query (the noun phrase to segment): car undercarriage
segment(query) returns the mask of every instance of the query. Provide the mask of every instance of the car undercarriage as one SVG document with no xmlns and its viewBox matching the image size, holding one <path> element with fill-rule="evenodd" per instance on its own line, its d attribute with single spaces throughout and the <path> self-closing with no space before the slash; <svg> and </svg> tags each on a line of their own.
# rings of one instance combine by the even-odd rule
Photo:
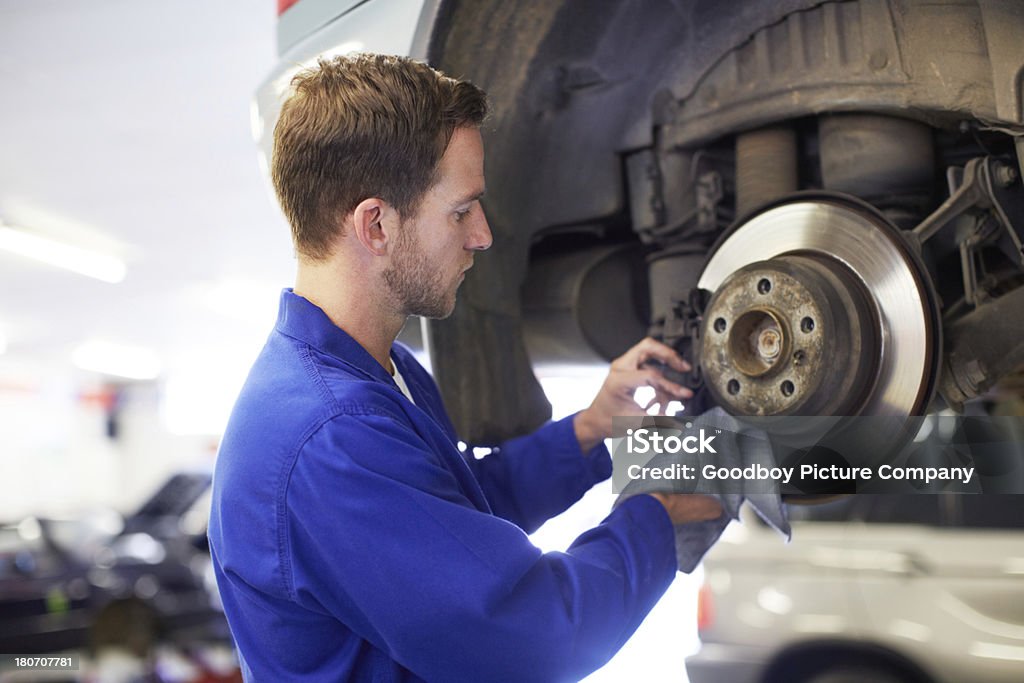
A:
<svg viewBox="0 0 1024 683">
<path fill-rule="evenodd" d="M 1024 364 L 1024 191 L 1022 187 L 1024 47 L 1024 6 L 1001 0 L 935 2 L 919 0 L 747 1 L 728 5 L 711 1 L 543 2 L 482 1 L 439 3 L 426 52 L 430 61 L 452 75 L 471 79 L 489 92 L 493 115 L 485 127 L 488 187 L 485 203 L 495 247 L 477 258 L 452 318 L 427 325 L 434 372 L 458 430 L 472 443 L 493 443 L 533 428 L 550 415 L 530 364 L 608 360 L 648 332 L 673 344 L 695 363 L 695 371 L 681 379 L 698 391 L 699 404 L 718 404 L 738 415 L 856 415 L 906 417 L 962 405 L 983 394 Z"/>
</svg>

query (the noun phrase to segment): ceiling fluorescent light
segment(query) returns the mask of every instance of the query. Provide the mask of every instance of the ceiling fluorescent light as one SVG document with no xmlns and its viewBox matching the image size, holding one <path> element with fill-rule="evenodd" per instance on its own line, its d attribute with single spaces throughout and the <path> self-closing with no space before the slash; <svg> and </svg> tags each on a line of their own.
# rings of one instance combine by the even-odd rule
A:
<svg viewBox="0 0 1024 683">
<path fill-rule="evenodd" d="M 154 379 L 159 376 L 161 365 L 156 353 L 147 349 L 97 341 L 91 341 L 83 344 L 74 350 L 72 357 L 74 364 L 82 369 L 129 379 L 144 380 Z"/>
<path fill-rule="evenodd" d="M 5 250 L 47 264 L 110 283 L 119 283 L 125 278 L 126 267 L 123 261 L 111 255 L 71 245 L 22 229 L 0 223 L 0 250 Z"/>
</svg>

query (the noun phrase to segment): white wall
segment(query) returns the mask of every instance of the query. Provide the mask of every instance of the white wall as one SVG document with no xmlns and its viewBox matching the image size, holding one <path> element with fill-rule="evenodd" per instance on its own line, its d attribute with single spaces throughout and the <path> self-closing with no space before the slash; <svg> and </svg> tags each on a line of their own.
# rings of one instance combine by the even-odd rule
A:
<svg viewBox="0 0 1024 683">
<path fill-rule="evenodd" d="M 211 466 L 216 440 L 202 436 L 181 436 L 170 434 L 161 424 L 158 407 L 158 387 L 154 382 L 123 387 L 119 422 L 119 437 L 111 440 L 106 433 L 106 410 L 99 397 L 108 390 L 96 379 L 49 376 L 45 373 L 0 368 L 0 521 L 11 521 L 30 514 L 46 516 L 74 516 L 105 505 L 129 512 L 159 485 L 170 473 L 182 469 Z"/>
</svg>

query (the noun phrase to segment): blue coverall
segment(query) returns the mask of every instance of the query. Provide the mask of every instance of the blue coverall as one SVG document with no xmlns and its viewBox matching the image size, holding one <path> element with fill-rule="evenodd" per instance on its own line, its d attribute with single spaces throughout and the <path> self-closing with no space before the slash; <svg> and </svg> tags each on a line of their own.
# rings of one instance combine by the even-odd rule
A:
<svg viewBox="0 0 1024 683">
<path fill-rule="evenodd" d="M 648 495 L 623 501 L 599 526 L 582 534 L 566 552 L 541 553 L 526 534 L 579 499 L 593 484 L 610 476 L 611 460 L 603 445 L 583 455 L 570 418 L 548 424 L 531 435 L 509 441 L 481 460 L 463 454 L 432 378 L 402 345 L 392 347 L 393 358 L 416 403 L 404 397 L 388 372 L 312 303 L 285 289 L 276 326 L 254 366 L 236 404 L 217 458 L 209 536 L 219 588 L 247 681 L 354 681 L 509 682 L 578 680 L 607 661 L 628 638 L 675 577 L 676 567 L 673 527 L 661 504 Z"/>
</svg>

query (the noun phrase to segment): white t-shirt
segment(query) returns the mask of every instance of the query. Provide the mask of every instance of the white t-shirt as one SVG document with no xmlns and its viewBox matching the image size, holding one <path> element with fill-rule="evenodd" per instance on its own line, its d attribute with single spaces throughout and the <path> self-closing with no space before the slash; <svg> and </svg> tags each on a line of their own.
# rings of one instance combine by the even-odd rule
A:
<svg viewBox="0 0 1024 683">
<path fill-rule="evenodd" d="M 393 378 L 401 391 L 411 402 L 415 403 L 408 387 L 398 368 L 397 364 L 392 357 Z"/>
</svg>

